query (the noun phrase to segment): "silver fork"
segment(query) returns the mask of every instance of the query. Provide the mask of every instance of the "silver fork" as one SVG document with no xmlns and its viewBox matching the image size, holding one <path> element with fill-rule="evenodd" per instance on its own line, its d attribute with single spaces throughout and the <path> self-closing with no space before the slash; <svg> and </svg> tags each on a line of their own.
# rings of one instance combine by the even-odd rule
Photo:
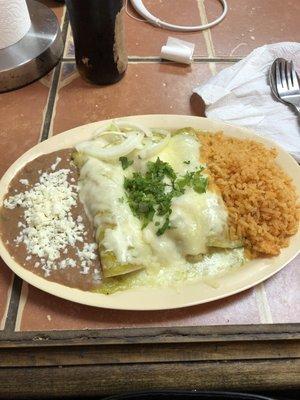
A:
<svg viewBox="0 0 300 400">
<path fill-rule="evenodd" d="M 292 61 L 287 61 L 281 58 L 275 59 L 275 78 L 277 93 L 279 98 L 285 103 L 293 105 L 300 115 L 300 93 L 299 78 L 296 72 Z"/>
</svg>

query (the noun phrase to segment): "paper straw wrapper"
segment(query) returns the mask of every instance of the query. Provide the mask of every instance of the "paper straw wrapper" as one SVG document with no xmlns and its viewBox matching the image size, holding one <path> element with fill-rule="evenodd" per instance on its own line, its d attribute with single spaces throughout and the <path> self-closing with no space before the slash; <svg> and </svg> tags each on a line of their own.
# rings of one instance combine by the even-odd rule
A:
<svg viewBox="0 0 300 400">
<path fill-rule="evenodd" d="M 162 46 L 161 53 L 161 58 L 169 60 L 176 62 L 187 64 L 191 64 L 195 47 L 195 44 L 178 39 L 169 36 L 166 45 Z"/>
</svg>

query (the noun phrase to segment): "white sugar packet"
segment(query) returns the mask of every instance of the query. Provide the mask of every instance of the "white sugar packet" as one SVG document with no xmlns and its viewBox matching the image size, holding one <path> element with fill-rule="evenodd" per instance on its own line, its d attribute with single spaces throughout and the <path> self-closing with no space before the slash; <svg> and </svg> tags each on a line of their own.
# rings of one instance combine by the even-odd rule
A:
<svg viewBox="0 0 300 400">
<path fill-rule="evenodd" d="M 257 48 L 241 61 L 229 67 L 224 69 L 206 83 L 194 89 L 194 92 L 201 96 L 206 104 L 206 116 L 212 118 L 255 129 L 260 135 L 274 140 L 300 162 L 300 117 L 289 107 L 273 99 L 268 81 L 269 68 L 274 60 L 279 57 L 289 60 L 293 60 L 296 69 L 300 74 L 300 43 L 292 42 L 285 42 L 267 45 Z"/>
</svg>

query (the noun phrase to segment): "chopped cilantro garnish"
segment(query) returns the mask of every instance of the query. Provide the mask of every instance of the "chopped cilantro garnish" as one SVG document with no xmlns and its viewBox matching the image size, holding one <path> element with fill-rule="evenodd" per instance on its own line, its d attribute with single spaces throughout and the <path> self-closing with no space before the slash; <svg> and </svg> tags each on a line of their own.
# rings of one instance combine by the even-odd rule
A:
<svg viewBox="0 0 300 400">
<path fill-rule="evenodd" d="M 119 160 L 121 162 L 123 170 L 127 169 L 129 166 L 133 164 L 133 160 L 129 160 L 128 158 L 123 156 L 124 157 L 120 157 Z"/>
<path fill-rule="evenodd" d="M 171 205 L 173 198 L 184 194 L 186 187 L 192 187 L 197 193 L 205 193 L 208 182 L 207 178 L 203 177 L 201 174 L 203 167 L 193 172 L 188 172 L 183 176 L 177 176 L 171 165 L 158 159 L 154 162 L 147 162 L 147 173 L 134 172 L 131 178 L 124 177 L 124 188 L 126 192 L 128 203 L 134 215 L 138 217 L 142 222 L 142 229 L 146 227 L 153 219 L 155 215 L 164 217 L 164 221 L 156 233 L 158 236 L 163 234 L 168 229 L 170 229 L 170 216 L 172 212 Z M 155 221 L 155 227 L 161 224 Z"/>
<path fill-rule="evenodd" d="M 188 172 L 183 176 L 178 178 L 175 183 L 174 188 L 181 194 L 183 194 L 186 186 L 191 186 L 192 180 L 193 180 L 194 172 Z"/>
<path fill-rule="evenodd" d="M 183 161 L 183 163 L 189 165 L 190 164 L 190 160 L 187 160 Z"/>
<path fill-rule="evenodd" d="M 162 161 L 158 158 L 157 158 L 156 162 L 148 162 L 147 164 L 148 170 L 146 174 L 146 175 L 155 179 L 157 178 L 160 179 L 164 178 L 165 176 L 171 179 L 171 180 L 175 180 L 176 178 L 176 174 L 170 164 L 167 163 Z"/>
<path fill-rule="evenodd" d="M 201 175 L 201 172 L 197 171 L 194 175 L 192 185 L 193 185 L 193 189 L 198 193 L 205 193 L 208 185 L 208 178 Z"/>
<path fill-rule="evenodd" d="M 169 217 L 168 215 L 163 225 L 158 229 L 156 233 L 158 237 L 159 236 L 162 235 L 166 230 L 170 228 L 170 224 Z"/>
</svg>

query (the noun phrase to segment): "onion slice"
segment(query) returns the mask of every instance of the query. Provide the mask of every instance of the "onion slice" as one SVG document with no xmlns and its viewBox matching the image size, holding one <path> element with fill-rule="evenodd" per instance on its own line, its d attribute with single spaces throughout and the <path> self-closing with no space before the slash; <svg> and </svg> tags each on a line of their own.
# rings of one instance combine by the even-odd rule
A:
<svg viewBox="0 0 300 400">
<path fill-rule="evenodd" d="M 93 140 L 95 143 L 95 141 L 101 143 L 106 142 L 103 145 L 104 148 L 106 145 L 114 145 L 118 144 L 116 142 L 124 141 L 128 136 L 126 133 L 119 131 L 103 131 L 97 135 Z M 130 132 L 130 134 L 134 133 L 135 134 L 139 132 Z"/>
<path fill-rule="evenodd" d="M 129 137 L 126 138 L 122 143 L 108 147 L 104 148 L 102 144 L 98 143 L 96 140 L 92 141 L 88 141 L 79 143 L 75 147 L 77 151 L 82 152 L 92 157 L 99 158 L 97 159 L 108 161 L 114 160 L 119 158 L 119 157 L 127 155 L 139 146 L 143 138 L 142 134 L 138 133 L 130 133 Z"/>
<path fill-rule="evenodd" d="M 111 134 L 116 135 L 127 136 L 125 132 L 119 131 L 109 131 L 105 130 L 107 131 L 102 131 L 96 134 L 98 135 L 95 136 L 95 140 L 99 137 L 100 137 Z M 139 133 L 137 132 L 130 132 L 130 134 L 133 133 Z"/>
<path fill-rule="evenodd" d="M 121 131 L 118 126 L 114 123 L 111 123 L 109 127 L 107 125 L 103 127 L 97 127 L 94 132 L 93 137 L 96 137 L 102 133 L 105 132 L 113 131 L 114 132 L 121 132 Z M 111 129 L 112 126 L 116 128 L 117 129 Z"/>
<path fill-rule="evenodd" d="M 148 159 L 153 157 L 157 154 L 161 152 L 168 144 L 171 136 L 169 131 L 164 130 L 159 130 L 158 133 L 165 136 L 165 138 L 157 143 L 153 143 L 149 145 L 147 145 L 139 152 L 139 156 L 144 159 Z"/>
<path fill-rule="evenodd" d="M 123 129 L 129 128 L 140 131 L 142 133 L 146 136 L 148 137 L 152 137 L 152 131 L 148 128 L 139 124 L 122 121 L 115 121 L 114 124 L 120 128 Z"/>
</svg>

